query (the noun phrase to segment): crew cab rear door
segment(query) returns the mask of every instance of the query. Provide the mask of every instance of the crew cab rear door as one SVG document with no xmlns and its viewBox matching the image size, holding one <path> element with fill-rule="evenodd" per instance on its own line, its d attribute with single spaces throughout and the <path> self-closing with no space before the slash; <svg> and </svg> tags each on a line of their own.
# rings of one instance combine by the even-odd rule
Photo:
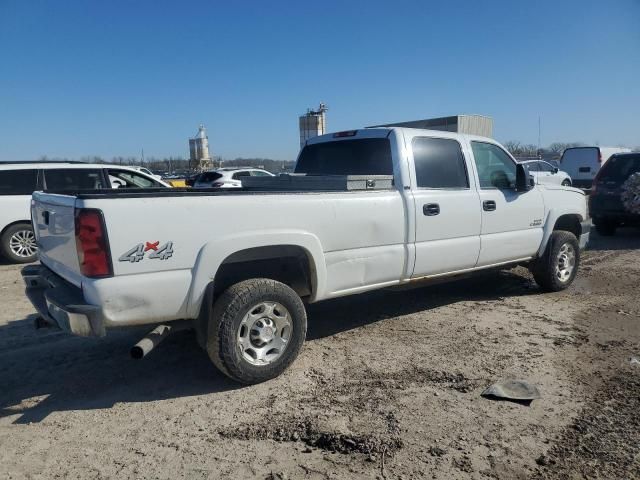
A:
<svg viewBox="0 0 640 480">
<path fill-rule="evenodd" d="M 426 131 L 413 134 L 405 129 L 405 144 L 408 154 L 413 156 L 412 187 L 415 217 L 415 243 L 416 255 L 413 278 L 473 268 L 476 264 L 480 249 L 481 216 L 478 193 L 472 178 L 470 178 L 468 160 L 463 153 L 463 148 L 457 136 L 443 132 L 431 137 Z"/>
</svg>

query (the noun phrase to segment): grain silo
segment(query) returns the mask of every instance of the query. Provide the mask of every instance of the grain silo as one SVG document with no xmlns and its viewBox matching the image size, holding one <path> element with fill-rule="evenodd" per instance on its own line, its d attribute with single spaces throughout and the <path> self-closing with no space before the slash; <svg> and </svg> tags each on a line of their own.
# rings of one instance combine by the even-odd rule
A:
<svg viewBox="0 0 640 480">
<path fill-rule="evenodd" d="M 326 132 L 326 120 L 325 113 L 328 109 L 324 103 L 320 103 L 319 108 L 315 111 L 308 108 L 307 113 L 299 117 L 300 144 L 300 148 L 304 147 L 307 140 L 314 137 L 322 135 Z"/>
<path fill-rule="evenodd" d="M 209 150 L 209 146 L 208 137 L 204 125 L 200 124 L 198 132 L 195 137 L 189 139 L 190 161 L 190 165 L 198 171 L 203 171 L 210 170 L 213 165 L 211 156 Z"/>
</svg>

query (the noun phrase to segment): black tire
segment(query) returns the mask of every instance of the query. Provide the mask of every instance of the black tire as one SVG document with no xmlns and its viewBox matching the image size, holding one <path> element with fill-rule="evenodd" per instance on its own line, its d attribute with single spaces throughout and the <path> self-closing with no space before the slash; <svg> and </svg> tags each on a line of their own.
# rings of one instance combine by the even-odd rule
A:
<svg viewBox="0 0 640 480">
<path fill-rule="evenodd" d="M 561 185 L 564 186 L 572 186 L 572 184 L 570 180 L 569 179 L 565 179 L 562 183 Z"/>
<path fill-rule="evenodd" d="M 570 232 L 560 230 L 556 230 L 552 234 L 547 245 L 545 252 L 530 268 L 536 282 L 544 291 L 553 292 L 562 290 L 568 287 L 574 280 L 578 270 L 580 262 L 580 253 L 578 241 L 575 235 Z M 561 250 L 565 244 L 568 248 L 573 250 L 574 260 L 573 268 L 568 277 L 564 278 L 558 275 L 556 268 L 559 264 L 560 260 Z"/>
<path fill-rule="evenodd" d="M 283 283 L 270 279 L 258 278 L 240 282 L 228 288 L 217 300 L 209 317 L 207 333 L 207 353 L 214 364 L 220 371 L 234 380 L 246 384 L 256 384 L 276 377 L 286 370 L 298 355 L 306 336 L 307 322 L 305 307 L 302 301 L 295 291 Z M 240 347 L 238 339 L 241 334 L 241 326 L 255 332 L 249 327 L 243 326 L 243 320 L 257 306 L 264 302 L 278 303 L 289 312 L 291 330 L 286 345 L 278 357 L 270 363 L 258 365 L 251 363 L 243 352 L 250 352 L 251 348 L 244 350 Z M 245 336 L 251 335 L 247 329 Z"/>
<path fill-rule="evenodd" d="M 605 219 L 603 219 L 594 223 L 597 233 L 602 236 L 614 236 L 618 225 L 613 221 Z"/>
<path fill-rule="evenodd" d="M 4 258 L 13 263 L 30 263 L 37 260 L 37 250 L 35 246 L 35 238 L 33 235 L 33 230 L 31 225 L 27 223 L 18 223 L 7 228 L 3 233 L 0 239 L 0 253 Z M 19 250 L 12 247 L 12 238 L 15 246 L 15 242 L 26 238 L 30 238 L 32 243 L 27 250 Z M 34 253 L 27 255 L 32 249 Z"/>
</svg>

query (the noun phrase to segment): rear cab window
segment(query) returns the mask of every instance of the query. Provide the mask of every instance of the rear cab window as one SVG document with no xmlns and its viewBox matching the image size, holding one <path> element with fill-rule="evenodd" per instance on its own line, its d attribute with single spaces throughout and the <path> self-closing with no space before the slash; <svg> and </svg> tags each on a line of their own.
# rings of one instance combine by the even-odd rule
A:
<svg viewBox="0 0 640 480">
<path fill-rule="evenodd" d="M 0 170 L 0 195 L 31 195 L 34 191 L 38 189 L 38 173 L 37 169 L 17 169 L 13 170 Z"/>
<path fill-rule="evenodd" d="M 44 188 L 47 190 L 61 191 L 70 190 L 89 190 L 105 188 L 105 182 L 101 169 L 71 168 L 57 168 L 55 169 L 44 169 Z"/>
<path fill-rule="evenodd" d="M 304 173 L 308 175 L 393 175 L 393 168 L 390 141 L 386 138 L 364 138 L 360 139 L 331 141 L 307 145 L 302 149 L 295 167 L 295 173 Z"/>
</svg>

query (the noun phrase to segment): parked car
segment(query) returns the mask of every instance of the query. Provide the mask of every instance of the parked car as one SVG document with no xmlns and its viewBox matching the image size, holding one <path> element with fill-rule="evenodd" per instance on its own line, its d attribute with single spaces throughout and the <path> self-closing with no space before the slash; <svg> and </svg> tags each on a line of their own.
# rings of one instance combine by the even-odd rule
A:
<svg viewBox="0 0 640 480">
<path fill-rule="evenodd" d="M 542 160 L 528 160 L 522 162 L 534 178 L 537 183 L 567 186 L 572 186 L 572 182 L 570 176 L 565 172 L 556 167 L 550 163 Z"/>
<path fill-rule="evenodd" d="M 241 178 L 249 176 L 273 176 L 275 175 L 265 170 L 254 168 L 221 168 L 216 170 L 201 173 L 193 182 L 193 188 L 220 188 L 224 189 L 231 188 L 242 188 Z"/>
<path fill-rule="evenodd" d="M 630 149 L 621 147 L 605 147 L 589 146 L 587 147 L 579 147 L 569 148 L 564 151 L 561 158 L 560 163 L 561 168 L 568 173 L 572 180 L 573 186 L 585 189 L 590 189 L 594 179 L 599 170 L 613 154 L 630 152 Z"/>
<path fill-rule="evenodd" d="M 154 324 L 154 333 L 133 347 L 132 354 L 141 358 L 172 329 L 191 328 L 215 365 L 228 376 L 242 383 L 256 383 L 278 376 L 296 359 L 306 336 L 307 322 L 305 304 L 387 287 L 437 280 L 489 269 L 528 265 L 536 282 L 545 292 L 566 289 L 577 275 L 581 250 L 588 242 L 590 229 L 584 191 L 553 185 L 536 184 L 524 168 L 502 146 L 490 138 L 447 132 L 394 127 L 364 129 L 324 135 L 308 140 L 298 157 L 295 173 L 315 176 L 309 187 L 295 191 L 145 191 L 118 195 L 98 191 L 61 194 L 35 192 L 32 215 L 40 247 L 41 264 L 23 269 L 27 294 L 46 322 L 78 335 L 103 336 L 110 330 L 131 325 Z M 326 191 L 322 179 L 335 186 L 337 176 L 344 178 L 344 191 Z"/>
<path fill-rule="evenodd" d="M 640 153 L 629 153 L 625 154 L 615 154 L 606 162 L 595 177 L 589 198 L 589 209 L 597 232 L 603 235 L 614 235 L 616 230 L 619 226 L 640 224 L 640 215 L 630 212 L 624 207 L 621 196 L 623 185 L 632 174 L 640 172 Z"/>
<path fill-rule="evenodd" d="M 139 166 L 133 166 L 134 169 L 158 180 L 162 180 L 162 175 L 159 175 L 154 173 L 150 170 L 145 167 Z"/>
<path fill-rule="evenodd" d="M 11 262 L 18 263 L 28 263 L 36 260 L 37 252 L 36 242 L 30 220 L 30 203 L 33 190 L 54 190 L 58 191 L 111 188 L 135 188 L 166 187 L 166 184 L 132 168 L 112 165 L 65 162 L 20 162 L 18 163 L 0 163 L 0 254 Z"/>
</svg>

